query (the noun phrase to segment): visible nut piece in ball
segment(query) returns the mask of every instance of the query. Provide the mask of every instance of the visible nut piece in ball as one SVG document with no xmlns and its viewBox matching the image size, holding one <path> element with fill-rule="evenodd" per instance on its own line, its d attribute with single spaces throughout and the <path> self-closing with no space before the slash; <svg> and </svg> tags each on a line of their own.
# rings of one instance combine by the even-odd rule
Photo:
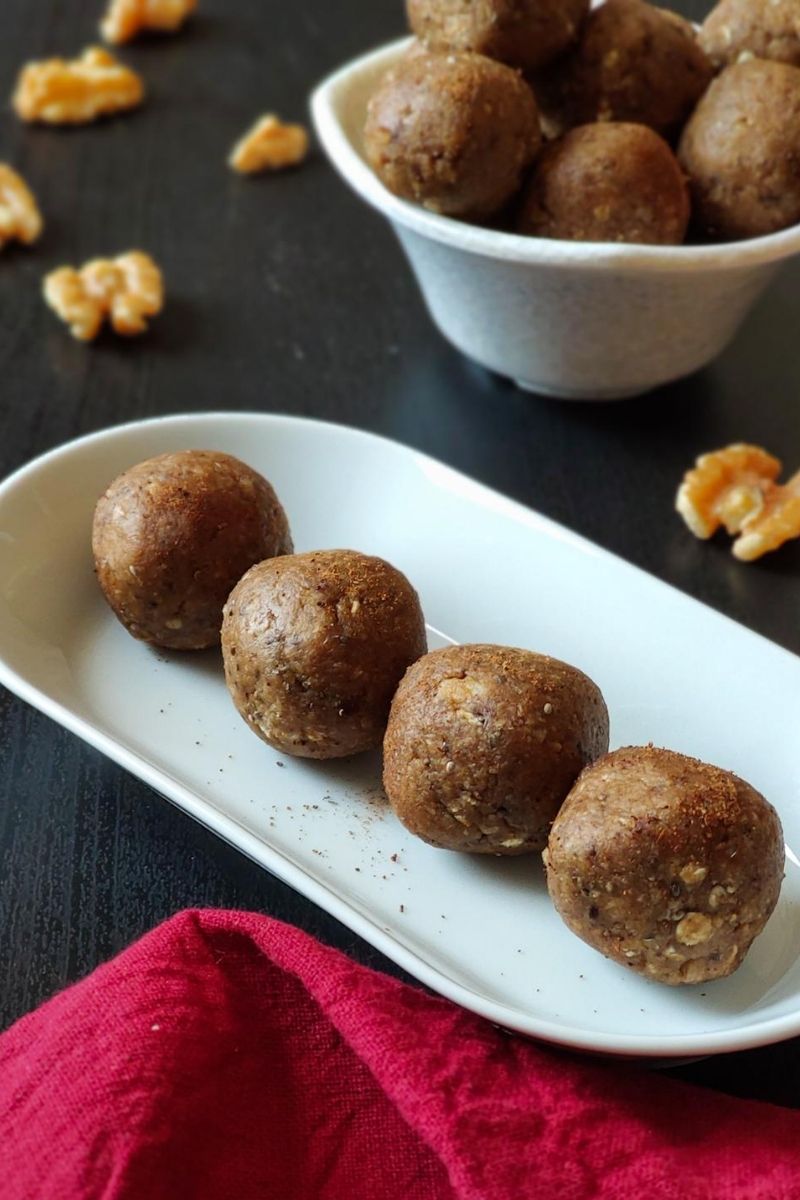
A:
<svg viewBox="0 0 800 1200">
<path fill-rule="evenodd" d="M 327 760 L 380 746 L 393 694 L 407 667 L 427 651 L 425 625 L 417 594 L 404 575 L 384 560 L 348 550 L 327 550 L 269 560 L 254 567 L 238 582 L 225 607 L 222 641 L 226 680 L 236 707 L 255 734 L 283 753 Z"/>
<path fill-rule="evenodd" d="M 539 149 L 541 138 L 536 102 L 530 88 L 515 70 L 482 56 L 468 53 L 446 54 L 413 53 L 404 57 L 386 76 L 369 102 L 364 138 L 367 159 L 388 190 L 440 214 L 477 219 L 497 213 L 517 191 L 524 173 Z"/>
<path fill-rule="evenodd" d="M 201 649 L 219 643 L 223 605 L 233 585 L 252 564 L 274 555 L 291 554 L 292 544 L 286 515 L 271 485 L 261 475 L 231 455 L 213 451 L 191 450 L 164 454 L 134 466 L 115 479 L 96 505 L 92 538 L 97 577 L 106 598 L 120 621 L 134 637 L 171 650 Z"/>
<path fill-rule="evenodd" d="M 677 155 L 689 178 L 694 221 L 700 232 L 712 238 L 727 240 L 766 235 L 800 222 L 800 69 L 783 63 L 754 59 L 728 66 L 713 83 L 685 127 Z"/>
<path fill-rule="evenodd" d="M 773 807 L 749 784 L 729 772 L 674 752 L 649 746 L 619 749 L 584 770 L 553 824 L 545 857 L 548 889 L 557 910 L 571 930 L 600 953 L 650 979 L 673 985 L 696 983 L 727 976 L 737 968 L 777 904 L 784 869 L 784 844 L 780 821 Z"/>
<path fill-rule="evenodd" d="M 566 49 L 574 40 L 589 9 L 589 0 L 470 0 L 407 0 L 408 19 L 413 32 L 433 50 L 448 51 L 473 51 L 526 70 L 534 70 L 543 67 Z"/>
<path fill-rule="evenodd" d="M 525 650 L 491 645 L 462 645 L 433 651 L 408 670 L 393 702 L 384 744 L 384 787 L 396 815 L 410 831 L 436 847 L 482 854 L 516 855 L 543 848 L 551 822 L 581 769 L 608 749 L 608 713 L 599 688 L 582 672 L 560 661 Z"/>
<path fill-rule="evenodd" d="M 781 61 L 800 67 L 800 2 L 796 0 L 720 0 L 705 19 L 699 34 L 699 43 L 715 66 L 724 66 L 751 57 Z"/>
<path fill-rule="evenodd" d="M 578 127 L 546 147 L 537 162 L 520 207 L 517 226 L 520 233 L 543 237 L 582 241 L 679 245 L 685 237 L 690 213 L 688 189 L 681 168 L 667 143 L 647 126 L 623 123 L 601 123 Z"/>
<path fill-rule="evenodd" d="M 674 13 L 638 0 L 608 0 L 589 15 L 579 43 L 536 81 L 536 93 L 545 115 L 548 131 L 557 132 L 597 121 L 621 121 L 648 125 L 670 141 L 675 138 L 713 77 L 713 67 L 700 47 L 690 23 Z"/>
</svg>

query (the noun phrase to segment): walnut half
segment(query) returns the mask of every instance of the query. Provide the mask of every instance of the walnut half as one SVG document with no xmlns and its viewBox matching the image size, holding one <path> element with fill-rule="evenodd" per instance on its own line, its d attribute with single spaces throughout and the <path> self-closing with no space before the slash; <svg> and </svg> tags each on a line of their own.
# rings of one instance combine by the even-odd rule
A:
<svg viewBox="0 0 800 1200">
<path fill-rule="evenodd" d="M 722 525 L 730 535 L 737 535 L 731 552 L 741 561 L 752 561 L 800 536 L 800 471 L 783 486 L 777 482 L 782 463 L 760 447 L 744 444 L 735 444 L 699 457 L 694 468 L 686 473 L 676 498 L 676 509 L 697 538 L 709 539 Z"/>
<path fill-rule="evenodd" d="M 176 32 L 196 8 L 198 0 L 112 0 L 99 27 L 104 40 L 112 44 L 126 43 L 144 32 Z"/>
<path fill-rule="evenodd" d="M 140 76 L 119 62 L 105 49 L 93 47 L 84 51 L 79 58 L 72 60 L 57 58 L 27 64 L 20 74 L 12 101 L 18 116 L 28 122 L 38 121 L 50 124 L 78 124 L 90 122 L 101 116 L 108 115 L 138 106 L 144 98 L 144 87 Z"/>
<path fill-rule="evenodd" d="M 285 124 L 274 114 L 267 114 L 259 119 L 256 123 L 235 146 L 229 158 L 229 165 L 236 171 L 243 174 L 253 174 L 269 169 L 276 170 L 296 165 L 303 161 L 307 155 L 309 140 L 307 131 L 301 125 Z"/>
<path fill-rule="evenodd" d="M 43 221 L 33 194 L 19 174 L 6 164 L 0 163 L 0 250 L 9 240 L 16 240 L 28 245 L 36 241 L 43 230 Z"/>
<path fill-rule="evenodd" d="M 133 251 L 113 259 L 95 259 L 77 270 L 68 266 L 57 269 L 45 278 L 43 289 L 46 302 L 69 326 L 74 337 L 83 341 L 94 340 L 107 316 L 116 333 L 126 336 L 137 336 L 147 329 L 147 318 L 157 315 L 163 307 L 163 278 L 160 270 L 151 257 L 139 251 Z"/>
<path fill-rule="evenodd" d="M 764 505 L 761 511 L 743 524 L 741 532 L 733 546 L 733 555 L 741 561 L 752 561 L 778 548 L 787 541 L 800 537 L 800 471 L 782 485 L 775 485 L 766 493 Z"/>
</svg>

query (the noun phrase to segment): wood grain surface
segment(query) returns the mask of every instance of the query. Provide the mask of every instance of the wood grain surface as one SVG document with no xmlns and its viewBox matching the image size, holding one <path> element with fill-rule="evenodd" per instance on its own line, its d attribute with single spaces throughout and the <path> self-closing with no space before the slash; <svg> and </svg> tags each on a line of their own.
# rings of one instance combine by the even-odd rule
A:
<svg viewBox="0 0 800 1200">
<path fill-rule="evenodd" d="M 800 543 L 748 568 L 735 563 L 724 544 L 695 543 L 671 511 L 676 482 L 698 452 L 735 440 L 760 441 L 793 467 L 800 465 L 800 345 L 797 334 L 799 266 L 787 267 L 721 360 L 689 380 L 633 402 L 593 406 L 531 398 L 462 359 L 433 330 L 393 235 L 341 184 L 316 148 L 304 168 L 273 178 L 239 180 L 224 165 L 229 147 L 258 114 L 273 109 L 288 119 L 304 119 L 310 90 L 332 67 L 403 30 L 401 0 L 202 0 L 196 20 L 178 37 L 139 41 L 122 52 L 147 80 L 148 101 L 143 110 L 82 129 L 23 128 L 7 105 L 0 113 L 0 160 L 14 162 L 38 193 L 47 221 L 46 235 L 34 250 L 8 249 L 0 257 L 0 476 L 66 439 L 124 421 L 161 414 L 216 409 L 275 411 L 316 416 L 374 430 L 424 450 L 554 518 L 778 642 L 800 653 Z M 289 920 L 373 965 L 400 973 L 360 940 L 68 733 L 0 690 L 0 1026 L 8 1023 L 175 911 L 190 905 L 241 906 Z M 40 300 L 40 277 L 55 265 L 137 247 L 151 252 L 164 267 L 170 299 L 147 338 L 130 344 L 106 337 L 89 347 L 73 342 Z M 3 0 L 0 90 L 9 96 L 20 64 L 34 57 L 75 53 L 95 40 L 102 0 Z M 727 1090 L 800 1106 L 800 1042 L 710 1061 L 675 1073 Z M 674 7 L 696 18 L 708 5 L 683 3 Z"/>
</svg>

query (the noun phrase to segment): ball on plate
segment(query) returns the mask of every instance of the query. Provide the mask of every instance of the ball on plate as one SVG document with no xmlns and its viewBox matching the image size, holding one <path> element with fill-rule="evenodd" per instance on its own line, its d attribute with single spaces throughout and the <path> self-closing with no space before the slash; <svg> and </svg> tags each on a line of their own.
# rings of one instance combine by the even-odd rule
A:
<svg viewBox="0 0 800 1200">
<path fill-rule="evenodd" d="M 766 235 L 800 222 L 800 68 L 779 62 L 755 59 L 728 66 L 713 83 L 685 127 L 677 155 L 689 178 L 694 222 L 705 236 L 728 240 Z"/>
<path fill-rule="evenodd" d="M 716 67 L 737 62 L 742 56 L 782 61 L 800 67 L 800 0 L 720 0 L 705 19 L 699 34 L 699 43 Z"/>
<path fill-rule="evenodd" d="M 439 54 L 415 53 L 405 55 L 384 78 L 369 103 L 363 143 L 368 161 L 388 190 L 438 213 L 470 219 L 486 218 L 501 209 L 519 188 L 523 173 L 533 160 L 542 142 L 534 93 L 515 70 L 480 55 L 469 53 Z"/>
<path fill-rule="evenodd" d="M 113 481 L 98 502 L 94 515 L 92 542 L 97 577 L 106 598 L 119 620 L 134 637 L 164 648 L 183 650 L 205 648 L 219 643 L 223 605 L 233 585 L 252 564 L 270 556 L 291 553 L 292 544 L 287 517 L 271 485 L 260 474 L 236 458 L 217 451 L 189 450 L 159 455 L 129 468 Z"/>
<path fill-rule="evenodd" d="M 713 77 L 713 67 L 700 47 L 690 23 L 674 13 L 638 0 L 608 0 L 589 14 L 578 45 L 536 80 L 536 91 L 546 118 L 547 131 L 558 133 L 575 126 L 600 121 L 621 121 L 647 125 L 669 140 L 675 138 Z"/>
<path fill-rule="evenodd" d="M 619 122 L 580 126 L 548 145 L 538 159 L 520 205 L 517 223 L 518 232 L 535 236 L 583 241 L 679 245 L 685 237 L 690 213 L 688 189 L 681 168 L 667 143 L 649 127 Z"/>
<path fill-rule="evenodd" d="M 384 741 L 384 787 L 395 814 L 410 831 L 435 847 L 482 854 L 515 855 L 543 849 L 554 816 L 582 768 L 608 749 L 608 713 L 600 690 L 586 675 L 568 664 L 527 650 L 480 644 L 453 646 L 431 652 L 408 670 L 395 696 Z"/>
<path fill-rule="evenodd" d="M 607 957 L 652 980 L 673 985 L 702 982 L 727 976 L 738 967 L 777 904 L 784 869 L 784 844 L 780 821 L 773 807 L 753 787 L 732 773 L 674 752 L 648 746 L 619 749 L 584 770 L 553 823 L 545 856 L 548 889 L 557 911 L 575 934 Z"/>
<path fill-rule="evenodd" d="M 469 4 L 462 0 L 407 0 L 408 18 L 412 31 L 434 51 L 473 51 L 526 70 L 533 70 L 545 66 L 572 43 L 589 9 L 589 0 L 478 0 Z"/>
<path fill-rule="evenodd" d="M 381 559 L 348 550 L 325 550 L 268 560 L 251 568 L 235 587 L 225 606 L 222 643 L 226 682 L 238 711 L 255 733 L 279 751 L 302 757 L 326 759 L 354 754 L 380 745 L 394 691 L 408 666 L 427 651 L 425 624 L 417 594 L 403 573 Z"/>
</svg>

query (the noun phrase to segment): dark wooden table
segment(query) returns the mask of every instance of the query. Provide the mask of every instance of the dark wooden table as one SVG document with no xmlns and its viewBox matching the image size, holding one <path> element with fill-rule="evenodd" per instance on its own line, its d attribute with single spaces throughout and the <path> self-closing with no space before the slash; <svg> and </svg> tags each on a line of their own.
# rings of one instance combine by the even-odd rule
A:
<svg viewBox="0 0 800 1200">
<path fill-rule="evenodd" d="M 698 545 L 671 513 L 676 481 L 698 452 L 736 439 L 760 441 L 795 468 L 800 462 L 800 348 L 797 337 L 798 266 L 787 268 L 720 361 L 694 378 L 641 399 L 616 405 L 566 404 L 525 395 L 460 358 L 432 329 L 393 235 L 337 180 L 319 152 L 297 173 L 251 181 L 237 179 L 224 165 L 229 146 L 257 114 L 274 108 L 287 118 L 304 118 L 310 88 L 336 65 L 403 30 L 401 0 L 201 0 L 199 16 L 180 37 L 136 43 L 124 55 L 148 80 L 149 103 L 138 113 L 79 130 L 24 129 L 8 108 L 0 114 L 0 159 L 16 163 L 38 193 L 47 219 L 47 234 L 35 250 L 7 250 L 0 256 L 0 475 L 76 435 L 137 418 L 210 409 L 244 409 L 312 415 L 374 430 L 419 447 L 545 513 L 799 653 L 800 545 L 749 568 L 736 564 L 722 544 Z M 289 920 L 367 963 L 396 970 L 350 932 L 42 715 L 0 690 L 0 1026 L 8 1023 L 178 909 L 198 905 L 243 907 Z M 40 277 L 54 265 L 135 247 L 150 250 L 165 268 L 170 303 L 146 340 L 130 344 L 109 339 L 87 348 L 71 340 L 40 301 Z M 93 40 L 102 0 L 3 0 L 0 89 L 8 95 L 20 64 L 35 57 L 76 52 Z M 675 1073 L 730 1091 L 800 1106 L 800 1041 L 687 1067 Z M 697 17 L 708 5 L 686 2 L 675 6 Z"/>
</svg>

